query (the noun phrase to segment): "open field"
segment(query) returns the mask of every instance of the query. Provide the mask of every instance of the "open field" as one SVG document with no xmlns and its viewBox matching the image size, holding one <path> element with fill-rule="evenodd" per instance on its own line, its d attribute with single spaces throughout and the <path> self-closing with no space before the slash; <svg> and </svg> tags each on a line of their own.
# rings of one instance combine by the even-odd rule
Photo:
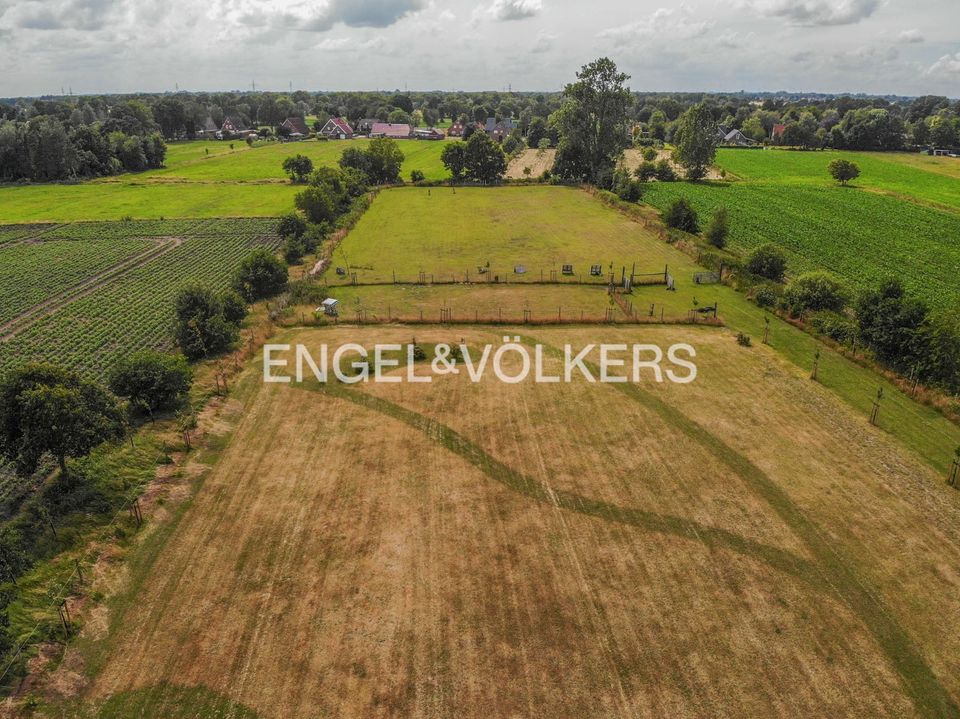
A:
<svg viewBox="0 0 960 719">
<path fill-rule="evenodd" d="M 70 222 L 90 220 L 121 220 L 128 217 L 136 219 L 239 217 L 276 217 L 292 210 L 295 194 L 301 189 L 285 182 L 263 185 L 241 184 L 222 185 L 212 184 L 143 183 L 132 177 L 107 182 L 92 181 L 79 184 L 17 185 L 0 185 L 0 224 L 30 222 Z"/>
<path fill-rule="evenodd" d="M 592 342 L 689 342 L 698 348 L 699 379 L 691 385 L 623 385 L 469 382 L 465 375 L 436 378 L 430 385 L 259 385 L 259 366 L 251 367 L 240 394 L 247 401 L 234 436 L 133 594 L 117 606 L 109 637 L 84 645 L 99 669 L 84 697 L 90 708 L 107 702 L 103 716 L 178 716 L 291 717 L 584 716 L 955 717 L 960 696 L 960 639 L 952 630 L 960 605 L 960 501 L 911 454 L 765 347 L 740 348 L 723 329 L 524 329 L 551 347 Z M 408 342 L 408 327 L 286 331 L 280 342 Z M 472 346 L 497 341 L 501 331 L 455 330 Z M 420 329 L 420 342 L 451 341 L 451 329 Z"/>
<path fill-rule="evenodd" d="M 311 140 L 283 143 L 270 143 L 249 148 L 241 141 L 234 141 L 235 152 L 229 152 L 230 141 L 219 142 L 228 150 L 218 152 L 215 146 L 209 157 L 205 153 L 209 142 L 200 143 L 205 147 L 198 152 L 189 147 L 191 143 L 176 143 L 172 146 L 177 150 L 166 168 L 136 174 L 138 180 L 170 179 L 211 182 L 245 182 L 261 180 L 285 180 L 286 176 L 281 167 L 284 158 L 300 153 L 311 158 L 316 166 L 337 166 L 343 151 L 349 147 L 364 148 L 370 143 L 366 138 L 344 141 L 321 141 Z M 405 157 L 401 172 L 404 180 L 408 180 L 411 170 L 420 169 L 430 181 L 445 179 L 450 175 L 439 159 L 446 141 L 411 141 L 397 141 Z M 186 159 L 188 152 L 192 159 Z"/>
<path fill-rule="evenodd" d="M 640 166 L 643 161 L 642 151 L 634 148 L 629 148 L 624 151 L 622 161 L 624 166 L 632 173 Z M 684 177 L 685 170 L 673 161 L 672 154 L 672 149 L 666 148 L 662 148 L 658 150 L 656 161 L 667 160 L 679 177 Z M 712 180 L 720 179 L 720 175 L 717 167 L 712 167 L 707 170 L 705 179 Z"/>
<path fill-rule="evenodd" d="M 960 266 L 960 214 L 928 207 L 860 187 L 840 187 L 825 177 L 821 181 L 808 178 L 799 180 L 749 180 L 727 183 L 649 183 L 644 201 L 664 210 L 676 197 L 687 197 L 699 212 L 704 225 L 713 209 L 721 205 L 729 209 L 732 247 L 743 252 L 765 242 L 776 242 L 788 252 L 792 274 L 815 268 L 828 269 L 846 280 L 855 289 L 872 286 L 889 277 L 899 277 L 907 288 L 939 309 L 947 309 L 960 303 L 960 284 L 955 280 Z M 735 157 L 745 158 L 775 158 L 781 158 L 785 165 L 800 157 L 801 169 L 813 157 L 825 166 L 828 155 L 779 152 L 743 151 Z M 954 181 L 933 175 L 941 184 Z M 906 173 L 926 174 L 919 171 L 904 169 Z"/>
<path fill-rule="evenodd" d="M 403 188 L 382 192 L 334 254 L 333 263 L 357 274 L 357 282 L 390 282 L 394 279 L 416 282 L 421 271 L 439 281 L 498 278 L 502 281 L 531 282 L 549 278 L 553 270 L 559 279 L 574 282 L 604 281 L 604 277 L 590 277 L 590 265 L 600 264 L 605 275 L 612 270 L 619 276 L 624 265 L 628 273 L 635 262 L 639 273 L 663 273 L 662 247 L 640 251 L 635 239 L 640 229 L 633 223 L 604 207 L 579 190 L 561 187 L 538 186 L 493 188 Z M 338 278 L 331 270 L 325 275 L 330 284 L 353 281 L 350 276 Z M 574 276 L 562 276 L 562 264 L 573 264 Z M 513 272 L 517 265 L 526 267 L 524 275 Z M 486 273 L 478 273 L 480 267 L 488 268 Z"/>
<path fill-rule="evenodd" d="M 102 376 L 117 358 L 141 348 L 168 346 L 173 312 L 173 298 L 180 288 L 196 281 L 214 288 L 224 288 L 244 255 L 257 245 L 277 246 L 273 221 L 214 220 L 186 222 L 81 223 L 46 229 L 35 242 L 18 243 L 0 248 L 0 261 L 8 257 L 16 270 L 0 287 L 9 294 L 18 293 L 19 300 L 0 326 L 0 371 L 27 361 L 50 361 L 95 377 Z M 72 258 L 102 258 L 101 264 L 80 274 L 67 271 Z M 130 246 L 147 249 L 119 260 L 110 252 Z M 56 269 L 58 262 L 68 268 L 50 278 L 51 269 Z M 51 263 L 31 262 L 37 254 Z"/>
<path fill-rule="evenodd" d="M 528 260 L 513 248 L 525 247 L 534 258 L 547 256 L 553 268 L 566 261 L 558 255 L 581 257 L 587 262 L 612 262 L 613 258 L 586 259 L 599 249 L 623 258 L 618 264 L 636 263 L 640 272 L 668 265 L 677 287 L 672 293 L 661 286 L 637 287 L 629 298 L 640 315 L 652 305 L 654 316 L 683 317 L 693 308 L 716 304 L 725 324 L 760 341 L 768 318 L 771 322 L 770 343 L 789 361 L 809 373 L 815 352 L 821 351 L 819 381 L 864 415 L 868 414 L 878 385 L 884 387 L 885 397 L 880 423 L 942 472 L 948 468 L 954 447 L 960 444 L 960 429 L 933 409 L 919 405 L 892 384 L 819 342 L 816 338 L 766 313 L 727 285 L 694 285 L 693 274 L 703 270 L 690 257 L 581 191 L 560 187 L 514 187 L 510 188 L 463 190 L 406 188 L 383 191 L 343 243 L 359 282 L 374 280 L 390 282 L 391 267 L 380 260 L 386 258 L 401 265 L 398 277 L 432 266 L 441 258 L 451 274 L 464 265 L 486 261 L 473 247 L 484 247 L 498 253 L 505 265 Z M 471 296 L 458 285 L 400 289 L 392 286 L 337 287 L 351 279 L 337 278 L 332 268 L 323 277 L 330 282 L 330 295 L 345 300 L 345 319 L 354 319 L 349 307 L 358 301 L 381 311 L 386 304 L 395 316 L 415 318 L 422 307 L 426 318 L 439 314 L 438 306 L 460 307 Z M 552 314 L 554 309 L 537 300 L 539 288 L 525 289 L 511 273 L 511 290 Z M 481 303 L 496 301 L 507 295 L 477 295 Z M 539 269 L 528 263 L 528 279 L 539 279 Z M 342 252 L 336 252 L 333 265 L 344 264 Z M 578 289 L 573 284 L 560 287 L 561 291 Z M 310 308 L 297 308 L 309 319 Z M 467 320 L 475 308 L 466 304 Z M 372 270 L 356 268 L 367 261 Z M 465 286 L 476 292 L 481 284 Z M 559 306 L 578 304 L 568 299 Z M 363 259 L 355 260 L 354 247 Z M 489 292 L 508 291 L 492 287 Z"/>
<path fill-rule="evenodd" d="M 816 186 L 826 186 L 834 182 L 826 169 L 832 159 L 843 158 L 857 163 L 861 170 L 861 176 L 852 182 L 855 186 L 873 189 L 922 203 L 927 203 L 960 211 L 960 160 L 953 158 L 934 158 L 918 154 L 849 152 L 806 152 L 771 150 L 754 151 L 723 149 L 718 151 L 717 164 L 740 178 L 779 184 L 810 184 Z M 952 166 L 945 162 L 935 163 L 935 160 L 952 162 L 957 169 L 952 176 L 947 172 Z"/>
</svg>

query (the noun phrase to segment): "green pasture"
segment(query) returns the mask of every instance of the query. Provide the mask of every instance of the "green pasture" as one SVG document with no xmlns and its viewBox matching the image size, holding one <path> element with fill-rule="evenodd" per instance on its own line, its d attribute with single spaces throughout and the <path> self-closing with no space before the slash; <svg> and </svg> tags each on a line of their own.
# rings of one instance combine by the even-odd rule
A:
<svg viewBox="0 0 960 719">
<path fill-rule="evenodd" d="M 165 183 L 147 184 L 126 178 L 122 181 L 83 183 L 79 184 L 13 185 L 0 186 L 0 224 L 31 222 L 69 222 L 87 220 L 119 220 L 129 217 L 136 219 L 237 217 L 275 217 L 290 211 L 298 188 L 288 184 L 247 185 L 189 184 Z"/>
<path fill-rule="evenodd" d="M 636 224 L 609 210 L 578 189 L 547 186 L 487 188 L 397 188 L 380 193 L 334 255 L 333 264 L 357 274 L 358 282 L 390 282 L 394 279 L 417 282 L 422 271 L 432 281 L 492 280 L 526 282 L 550 279 L 552 270 L 560 280 L 572 282 L 604 282 L 604 277 L 590 277 L 590 265 L 600 264 L 605 277 L 613 269 L 618 278 L 623 267 L 629 272 L 635 262 L 637 272 L 663 273 L 667 247 L 649 244 L 641 251 L 635 238 Z M 338 278 L 332 271 L 327 273 L 330 283 L 352 282 L 350 275 Z M 561 275 L 564 263 L 573 265 L 573 276 Z M 523 265 L 525 274 L 515 273 L 516 266 Z"/>
<path fill-rule="evenodd" d="M 344 150 L 350 147 L 366 148 L 370 140 L 359 138 L 354 140 L 331 140 L 327 141 L 309 140 L 281 143 L 268 143 L 249 148 L 241 141 L 199 142 L 175 143 L 170 146 L 175 155 L 165 168 L 138 174 L 136 178 L 142 180 L 157 178 L 212 182 L 248 182 L 260 180 L 283 180 L 287 178 L 281 166 L 285 158 L 300 153 L 311 158 L 316 166 L 336 166 Z M 406 140 L 397 142 L 406 157 L 402 166 L 402 178 L 408 182 L 411 170 L 420 169 L 429 180 L 442 180 L 449 176 L 439 157 L 446 142 Z M 232 142 L 236 149 L 231 152 L 228 145 Z M 227 147 L 226 151 L 218 150 L 218 146 Z M 191 145 L 202 145 L 194 150 Z"/>
</svg>

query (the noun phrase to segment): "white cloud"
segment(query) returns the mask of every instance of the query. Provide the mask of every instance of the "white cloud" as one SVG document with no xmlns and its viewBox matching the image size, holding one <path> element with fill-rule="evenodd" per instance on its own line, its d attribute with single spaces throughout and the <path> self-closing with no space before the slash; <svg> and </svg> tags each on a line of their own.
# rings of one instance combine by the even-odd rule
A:
<svg viewBox="0 0 960 719">
<path fill-rule="evenodd" d="M 945 55 L 940 58 L 926 70 L 925 74 L 929 76 L 942 77 L 953 80 L 960 80 L 960 52 L 952 55 Z"/>
<path fill-rule="evenodd" d="M 767 16 L 784 18 L 793 24 L 804 26 L 829 26 L 854 24 L 871 17 L 881 4 L 881 0 L 757 0 L 753 7 L 762 14 Z"/>
<path fill-rule="evenodd" d="M 539 14 L 542 9 L 542 0 L 494 0 L 489 6 L 481 5 L 474 10 L 473 17 L 474 22 L 487 18 L 499 21 L 505 21 L 520 20 L 533 17 Z"/>
<path fill-rule="evenodd" d="M 923 43 L 925 39 L 922 33 L 917 29 L 909 29 L 903 31 L 898 34 L 897 39 L 898 42 L 904 44 L 912 44 Z"/>
<path fill-rule="evenodd" d="M 602 30 L 598 35 L 601 39 L 612 41 L 615 46 L 627 46 L 637 41 L 658 38 L 666 42 L 682 39 L 689 39 L 705 35 L 712 25 L 709 21 L 697 20 L 692 10 L 687 5 L 681 5 L 675 8 L 659 8 L 645 19 L 617 27 Z"/>
</svg>

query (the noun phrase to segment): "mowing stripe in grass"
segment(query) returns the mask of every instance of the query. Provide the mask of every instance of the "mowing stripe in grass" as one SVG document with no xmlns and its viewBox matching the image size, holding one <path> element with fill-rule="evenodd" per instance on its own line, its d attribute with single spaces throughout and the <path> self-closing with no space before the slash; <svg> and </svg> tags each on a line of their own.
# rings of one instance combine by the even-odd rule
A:
<svg viewBox="0 0 960 719">
<path fill-rule="evenodd" d="M 756 465 L 699 424 L 655 395 L 632 383 L 613 383 L 612 387 L 656 413 L 659 417 L 705 447 L 746 482 L 804 542 L 817 561 L 812 571 L 819 572 L 823 579 L 822 586 L 831 590 L 861 619 L 891 661 L 916 709 L 922 717 L 957 719 L 960 715 L 960 708 L 941 684 L 914 643 L 879 597 L 870 590 L 829 541 L 825 539 L 817 525 L 808 519 L 784 491 Z M 556 357 L 564 357 L 562 351 L 525 336 L 523 342 L 542 345 L 545 351 Z M 592 372 L 598 373 L 600 369 L 591 365 Z"/>
<path fill-rule="evenodd" d="M 564 490 L 553 489 L 534 479 L 524 475 L 493 457 L 482 448 L 445 424 L 386 400 L 334 383 L 320 385 L 295 385 L 299 388 L 316 389 L 329 396 L 347 400 L 359 406 L 388 416 L 410 426 L 465 460 L 489 477 L 508 488 L 532 499 L 589 516 L 633 526 L 649 531 L 672 535 L 700 542 L 712 548 L 722 548 L 759 560 L 774 568 L 807 582 L 815 568 L 810 562 L 785 550 L 748 539 L 727 530 L 703 525 L 688 519 L 620 506 Z"/>
</svg>

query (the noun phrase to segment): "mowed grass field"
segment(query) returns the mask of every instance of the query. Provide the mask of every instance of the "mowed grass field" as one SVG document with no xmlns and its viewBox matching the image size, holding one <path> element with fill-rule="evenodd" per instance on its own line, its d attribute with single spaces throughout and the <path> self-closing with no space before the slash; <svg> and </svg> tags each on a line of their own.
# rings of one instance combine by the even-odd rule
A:
<svg viewBox="0 0 960 719">
<path fill-rule="evenodd" d="M 70 222 L 86 220 L 239 217 L 277 217 L 292 210 L 295 194 L 302 189 L 289 183 L 282 169 L 282 162 L 288 156 L 302 154 L 310 156 L 316 166 L 336 166 L 346 147 L 365 147 L 370 141 L 358 139 L 350 141 L 310 141 L 265 144 L 251 148 L 241 141 L 220 141 L 170 143 L 166 168 L 73 184 L 21 185 L 0 185 L 0 224 L 36 222 Z M 399 143 L 405 157 L 401 172 L 404 181 L 409 181 L 411 170 L 420 169 L 430 181 L 444 179 L 449 176 L 439 157 L 446 141 L 405 141 Z"/>
<path fill-rule="evenodd" d="M 517 329 L 511 333 L 553 348 L 599 342 L 691 343 L 697 348 L 698 380 L 689 386 L 658 385 L 647 375 L 639 385 L 505 383 L 447 375 L 425 385 L 263 385 L 254 365 L 237 387 L 236 429 L 161 550 L 148 550 L 127 593 L 99 623 L 112 631 L 80 646 L 97 672 L 82 698 L 91 712 L 104 705 L 102 716 L 367 717 L 716 717 L 956 717 L 960 700 L 960 638 L 953 630 L 960 606 L 960 504 L 954 494 L 910 453 L 764 346 L 742 349 L 724 329 L 638 328 Z M 278 341 L 309 345 L 409 341 L 408 328 L 288 330 Z M 498 341 L 502 330 L 422 328 L 418 341 L 452 341 L 454 332 L 474 347 Z"/>
<path fill-rule="evenodd" d="M 911 292 L 925 299 L 935 308 L 948 309 L 960 302 L 960 284 L 955 280 L 960 269 L 960 211 L 960 180 L 866 155 L 851 158 L 863 163 L 864 176 L 851 187 L 840 187 L 830 179 L 825 169 L 831 158 L 848 154 L 728 150 L 720 153 L 717 161 L 743 179 L 733 183 L 651 183 L 643 200 L 663 210 L 677 197 L 690 199 L 705 224 L 711 212 L 720 205 L 730 211 L 731 246 L 745 253 L 764 242 L 775 242 L 787 250 L 793 274 L 821 267 L 840 275 L 854 290 L 874 286 L 886 278 L 899 277 Z M 954 203 L 954 209 L 939 209 L 924 202 Z"/>
<path fill-rule="evenodd" d="M 810 371 L 815 353 L 821 351 L 818 380 L 864 416 L 869 415 L 878 385 L 884 387 L 885 401 L 879 424 L 925 458 L 938 471 L 946 472 L 960 440 L 960 429 L 933 409 L 919 405 L 888 381 L 824 345 L 810 335 L 768 314 L 726 285 L 695 285 L 692 275 L 703 270 L 690 257 L 583 191 L 564 187 L 540 186 L 474 189 L 402 188 L 383 191 L 343 241 L 323 279 L 329 283 L 329 294 L 341 300 L 344 321 L 355 321 L 358 308 L 366 311 L 368 320 L 388 313 L 402 319 L 440 319 L 440 308 L 450 308 L 453 320 L 471 320 L 481 311 L 489 317 L 522 318 L 524 308 L 532 311 L 531 319 L 574 316 L 593 307 L 605 314 L 601 288 L 568 284 L 548 287 L 524 283 L 554 269 L 562 280 L 561 265 L 570 262 L 578 273 L 597 262 L 607 270 L 611 261 L 619 278 L 620 267 L 637 262 L 637 272 L 655 272 L 667 265 L 675 281 L 675 292 L 660 286 L 636 287 L 628 299 L 638 314 L 669 319 L 685 318 L 691 309 L 716 304 L 724 324 L 760 342 L 769 319 L 771 345 L 805 373 Z M 491 268 L 506 267 L 510 284 L 502 288 L 482 285 L 347 286 L 353 278 L 336 276 L 335 267 L 348 265 L 361 282 L 391 282 L 395 266 L 398 280 L 417 281 L 420 269 L 438 280 L 467 271 L 475 281 L 477 265 L 491 259 Z M 292 314 L 310 323 L 313 307 L 297 307 Z M 513 275 L 512 267 L 522 261 L 528 269 L 527 275 Z"/>
<path fill-rule="evenodd" d="M 356 273 L 358 282 L 392 282 L 395 273 L 397 280 L 418 281 L 420 271 L 435 281 L 487 280 L 498 276 L 500 281 L 527 282 L 550 279 L 552 270 L 560 280 L 572 282 L 603 282 L 612 270 L 618 278 L 624 265 L 628 273 L 636 262 L 637 272 L 664 273 L 663 251 L 648 246 L 643 252 L 637 242 L 638 225 L 604 207 L 579 189 L 548 186 L 488 188 L 402 188 L 382 192 L 335 252 L 332 264 Z M 329 270 L 325 275 L 330 284 L 353 282 L 350 274 L 342 278 Z M 590 277 L 590 267 L 600 264 L 604 277 Z M 566 277 L 561 273 L 563 264 L 572 264 L 574 275 Z M 521 275 L 514 271 L 521 264 L 527 270 Z"/>
</svg>

